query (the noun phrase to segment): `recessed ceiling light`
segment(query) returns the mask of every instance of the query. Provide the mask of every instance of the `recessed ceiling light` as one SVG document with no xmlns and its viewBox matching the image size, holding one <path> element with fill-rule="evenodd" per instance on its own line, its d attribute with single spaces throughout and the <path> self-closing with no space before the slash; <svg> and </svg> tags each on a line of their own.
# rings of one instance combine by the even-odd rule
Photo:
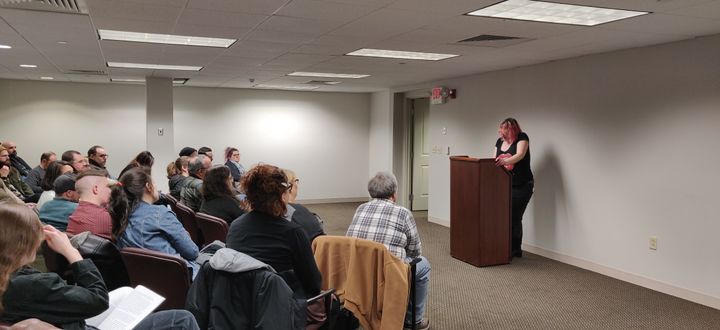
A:
<svg viewBox="0 0 720 330">
<path fill-rule="evenodd" d="M 53 80 L 54 78 L 55 77 L 43 76 L 39 78 L 42 80 Z"/>
<path fill-rule="evenodd" d="M 146 69 L 169 70 L 195 71 L 199 71 L 204 67 L 200 66 L 190 66 L 172 65 L 150 64 L 135 63 L 115 62 L 107 62 L 108 67 L 125 68 Z"/>
<path fill-rule="evenodd" d="M 65 45 L 69 43 L 66 41 L 57 41 L 58 44 Z"/>
<path fill-rule="evenodd" d="M 37 65 L 29 64 L 20 64 L 19 66 L 23 68 L 37 68 Z"/>
<path fill-rule="evenodd" d="M 294 90 L 312 90 L 320 88 L 317 86 L 307 86 L 287 85 L 283 85 L 263 84 L 257 84 L 252 86 L 255 88 L 268 89 Z"/>
<path fill-rule="evenodd" d="M 371 49 L 364 48 L 346 54 L 346 55 L 355 56 L 377 57 L 386 58 L 404 59 L 419 60 L 427 60 L 436 61 L 459 56 L 459 55 L 450 54 L 428 53 L 422 52 L 400 51 L 393 50 Z"/>
<path fill-rule="evenodd" d="M 110 80 L 111 82 L 130 83 L 145 83 L 145 79 L 126 78 L 111 78 Z"/>
<path fill-rule="evenodd" d="M 8 45 L 0 44 L 0 49 L 11 49 L 12 47 Z"/>
<path fill-rule="evenodd" d="M 163 34 L 143 33 L 125 31 L 107 30 L 99 29 L 98 32 L 101 40 L 107 40 L 124 41 L 148 43 L 179 45 L 188 45 L 193 46 L 212 47 L 227 48 L 237 41 L 237 39 L 215 38 L 206 37 L 188 36 Z"/>
<path fill-rule="evenodd" d="M 316 77 L 339 78 L 348 78 L 355 79 L 368 77 L 371 75 L 363 74 L 353 74 L 333 73 L 329 73 L 309 72 L 294 72 L 287 75 L 290 76 L 295 76 Z"/>
<path fill-rule="evenodd" d="M 649 12 L 624 10 L 556 3 L 552 2 L 524 0 L 508 0 L 469 13 L 466 15 L 491 17 L 522 20 L 588 26 L 592 26 L 605 23 L 642 15 L 649 14 Z"/>
</svg>

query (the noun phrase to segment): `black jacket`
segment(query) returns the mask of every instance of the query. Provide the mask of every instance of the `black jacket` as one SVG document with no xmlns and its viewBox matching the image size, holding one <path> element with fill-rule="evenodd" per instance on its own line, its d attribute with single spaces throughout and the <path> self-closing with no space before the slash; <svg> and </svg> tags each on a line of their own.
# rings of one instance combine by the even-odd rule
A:
<svg viewBox="0 0 720 330">
<path fill-rule="evenodd" d="M 185 308 L 194 315 L 201 329 L 253 329 L 280 330 L 305 329 L 307 303 L 302 299 L 294 299 L 292 291 L 280 276 L 269 266 L 245 254 L 225 248 L 217 251 L 211 259 L 202 266 L 188 293 Z"/>
<path fill-rule="evenodd" d="M 240 206 L 239 200 L 228 197 L 217 197 L 213 198 L 208 198 L 203 201 L 200 207 L 200 212 L 208 214 L 225 220 L 229 225 L 236 219 L 245 213 L 243 209 Z"/>
<path fill-rule="evenodd" d="M 12 275 L 5 293 L 2 298 L 5 310 L 1 317 L 2 321 L 13 323 L 30 318 L 36 318 L 41 320 L 66 329 L 85 329 L 85 324 L 84 320 L 97 315 L 108 309 L 108 292 L 99 271 L 91 260 L 85 259 L 72 264 L 71 268 L 77 285 L 69 285 L 58 275 L 54 273 L 42 273 L 30 267 L 22 268 Z"/>
</svg>

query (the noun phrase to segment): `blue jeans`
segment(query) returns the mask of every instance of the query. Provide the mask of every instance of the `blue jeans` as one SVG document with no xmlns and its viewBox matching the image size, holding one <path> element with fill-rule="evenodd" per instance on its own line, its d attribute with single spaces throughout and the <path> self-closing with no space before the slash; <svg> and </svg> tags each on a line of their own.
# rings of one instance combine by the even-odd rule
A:
<svg viewBox="0 0 720 330">
<path fill-rule="evenodd" d="M 415 308 L 416 316 L 415 324 L 421 322 L 424 315 L 428 292 L 431 268 L 429 261 L 423 256 L 421 256 L 421 261 L 416 264 L 416 274 L 414 286 L 415 286 L 416 300 Z M 412 316 L 412 302 L 409 302 L 405 320 L 405 324 L 413 324 L 410 320 Z M 413 299 L 410 295 L 408 299 Z"/>
<path fill-rule="evenodd" d="M 199 330 L 197 323 L 193 314 L 192 314 L 186 310 L 166 310 L 153 313 L 144 318 L 133 330 Z"/>
</svg>

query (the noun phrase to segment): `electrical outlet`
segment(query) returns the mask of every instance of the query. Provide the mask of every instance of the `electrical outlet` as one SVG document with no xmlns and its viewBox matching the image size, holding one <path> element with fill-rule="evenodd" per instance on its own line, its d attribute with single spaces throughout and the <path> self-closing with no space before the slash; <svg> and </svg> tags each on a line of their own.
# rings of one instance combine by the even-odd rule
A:
<svg viewBox="0 0 720 330">
<path fill-rule="evenodd" d="M 649 243 L 649 248 L 652 250 L 657 250 L 657 240 L 658 240 L 656 236 L 650 236 Z"/>
</svg>

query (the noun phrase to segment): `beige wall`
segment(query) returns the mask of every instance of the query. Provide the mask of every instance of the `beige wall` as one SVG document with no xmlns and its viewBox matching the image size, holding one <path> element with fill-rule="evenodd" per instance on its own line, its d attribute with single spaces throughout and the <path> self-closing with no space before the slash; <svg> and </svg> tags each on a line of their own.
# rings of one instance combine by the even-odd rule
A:
<svg viewBox="0 0 720 330">
<path fill-rule="evenodd" d="M 458 98 L 431 108 L 431 145 L 451 148 L 451 153 L 489 157 L 497 137 L 497 124 L 507 116 L 516 117 L 529 136 L 533 170 L 536 180 L 535 194 L 525 215 L 525 243 L 578 261 L 602 266 L 638 278 L 710 296 L 720 307 L 720 270 L 715 243 L 720 224 L 717 207 L 720 175 L 715 168 L 720 159 L 716 144 L 720 139 L 720 36 L 591 56 L 425 84 L 424 88 L 441 85 L 457 89 Z M 449 161 L 446 155 L 434 154 L 431 163 L 431 195 L 429 216 L 440 223 L 449 221 Z M 649 250 L 650 235 L 658 236 L 658 251 Z M 447 127 L 447 135 L 440 134 L 443 127 Z M 422 86 L 409 86 L 403 90 L 415 89 Z"/>
</svg>

